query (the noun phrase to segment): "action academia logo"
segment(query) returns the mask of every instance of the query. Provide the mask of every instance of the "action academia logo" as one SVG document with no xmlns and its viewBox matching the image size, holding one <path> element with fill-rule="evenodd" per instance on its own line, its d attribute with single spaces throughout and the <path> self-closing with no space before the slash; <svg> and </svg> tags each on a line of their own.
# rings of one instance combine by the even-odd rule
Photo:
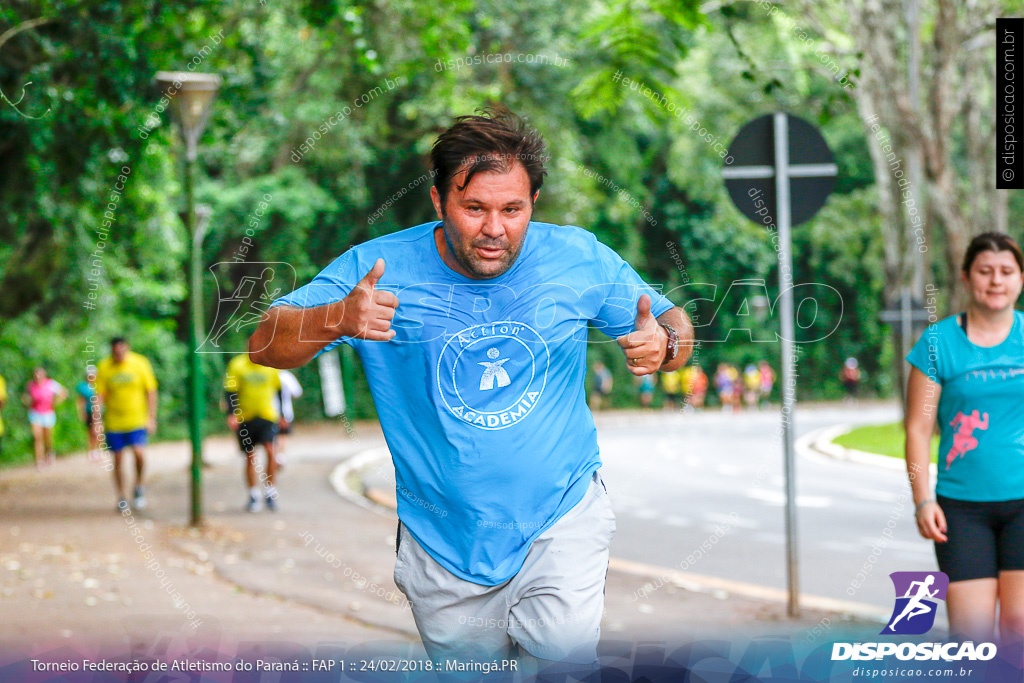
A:
<svg viewBox="0 0 1024 683">
<path fill-rule="evenodd" d="M 437 385 L 441 397 L 450 412 L 464 422 L 484 430 L 500 430 L 517 423 L 534 409 L 544 389 L 549 363 L 548 345 L 532 327 L 516 321 L 501 321 L 471 326 L 452 336 L 442 349 L 437 366 Z"/>
<path fill-rule="evenodd" d="M 949 583 L 948 576 L 942 572 L 915 572 L 906 571 L 889 574 L 895 589 L 896 598 L 893 612 L 887 625 L 879 634 L 886 635 L 921 635 L 930 630 L 934 624 L 939 600 L 945 601 Z"/>
</svg>

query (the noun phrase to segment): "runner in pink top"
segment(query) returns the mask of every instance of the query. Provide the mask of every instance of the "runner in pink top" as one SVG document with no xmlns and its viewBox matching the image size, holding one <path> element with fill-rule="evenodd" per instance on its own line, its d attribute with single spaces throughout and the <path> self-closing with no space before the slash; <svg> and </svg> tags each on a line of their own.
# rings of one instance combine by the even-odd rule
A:
<svg viewBox="0 0 1024 683">
<path fill-rule="evenodd" d="M 25 402 L 29 409 L 28 414 L 35 443 L 35 455 L 37 468 L 41 468 L 54 462 L 56 453 L 53 448 L 53 429 L 57 418 L 53 408 L 67 397 L 66 389 L 55 380 L 48 378 L 45 370 L 41 367 L 34 370 L 33 377 L 26 386 Z"/>
<path fill-rule="evenodd" d="M 59 393 L 63 388 L 57 381 L 48 378 L 40 382 L 30 381 L 27 386 L 31 401 L 30 409 L 36 413 L 49 413 L 54 412 L 55 400 Z"/>
</svg>

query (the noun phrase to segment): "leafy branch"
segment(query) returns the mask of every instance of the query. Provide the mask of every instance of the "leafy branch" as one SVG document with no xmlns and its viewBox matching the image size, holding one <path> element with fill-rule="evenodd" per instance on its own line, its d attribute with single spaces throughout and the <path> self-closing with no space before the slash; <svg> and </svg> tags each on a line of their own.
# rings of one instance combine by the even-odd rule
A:
<svg viewBox="0 0 1024 683">
<path fill-rule="evenodd" d="M 0 47 L 16 34 L 53 21 L 53 19 L 48 17 L 40 17 L 22 23 L 9 29 L 0 36 Z M 22 87 L 21 95 L 15 103 L 11 101 L 1 89 L 0 92 L 0 99 L 12 107 L 21 116 L 28 119 L 39 119 L 46 116 L 51 110 L 49 107 L 41 116 L 31 116 L 21 111 L 17 105 L 21 103 L 25 97 L 25 87 L 31 84 L 31 80 Z"/>
</svg>

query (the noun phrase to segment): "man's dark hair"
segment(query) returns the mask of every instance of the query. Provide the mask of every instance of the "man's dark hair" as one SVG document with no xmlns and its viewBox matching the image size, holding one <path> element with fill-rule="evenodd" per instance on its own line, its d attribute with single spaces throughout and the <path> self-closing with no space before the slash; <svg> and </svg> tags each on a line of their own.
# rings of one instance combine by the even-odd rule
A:
<svg viewBox="0 0 1024 683">
<path fill-rule="evenodd" d="M 113 337 L 110 341 L 110 346 L 113 347 L 120 343 L 128 343 L 124 337 L 117 336 L 119 337 Z"/>
<path fill-rule="evenodd" d="M 478 172 L 510 172 L 517 161 L 522 164 L 529 178 L 531 200 L 542 185 L 545 172 L 544 141 L 537 131 L 503 105 L 494 105 L 477 110 L 478 115 L 457 116 L 453 125 L 439 135 L 432 148 L 430 159 L 436 187 L 439 193 L 443 210 L 453 178 L 459 170 L 468 164 L 464 182 L 456 189 L 463 190 Z"/>
<path fill-rule="evenodd" d="M 973 263 L 979 253 L 986 251 L 992 251 L 996 252 L 1005 251 L 1011 252 L 1020 269 L 1024 271 L 1024 256 L 1020 247 L 1014 239 L 1005 233 L 993 232 L 987 232 L 975 236 L 967 247 L 962 265 L 963 273 L 968 274 Z"/>
</svg>

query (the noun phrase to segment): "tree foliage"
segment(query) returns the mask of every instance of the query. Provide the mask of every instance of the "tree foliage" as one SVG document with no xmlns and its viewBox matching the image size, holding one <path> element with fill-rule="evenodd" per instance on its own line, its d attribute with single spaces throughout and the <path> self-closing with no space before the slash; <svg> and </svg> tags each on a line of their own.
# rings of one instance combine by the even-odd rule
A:
<svg viewBox="0 0 1024 683">
<path fill-rule="evenodd" d="M 756 3 L 699 3 L 692 0 L 548 0 L 516 5 L 491 0 L 452 0 L 443 6 L 408 1 L 308 0 L 297 2 L 158 0 L 14 0 L 0 10 L 0 159 L 0 286 L 0 370 L 16 398 L 37 363 L 68 386 L 78 381 L 87 359 L 105 355 L 108 337 L 121 333 L 153 361 L 161 386 L 162 437 L 184 432 L 187 236 L 182 225 L 181 161 L 174 127 L 153 80 L 156 70 L 194 70 L 221 74 L 224 83 L 201 143 L 197 199 L 213 208 L 204 250 L 207 322 L 215 316 L 217 301 L 264 262 L 288 263 L 300 285 L 352 244 L 432 219 L 426 161 L 431 142 L 453 117 L 498 100 L 525 115 L 546 136 L 552 161 L 534 218 L 589 228 L 699 317 L 703 339 L 723 339 L 731 328 L 751 328 L 741 300 L 725 300 L 733 281 L 764 279 L 769 301 L 778 297 L 778 266 L 769 235 L 732 208 L 720 179 L 721 153 L 743 122 L 783 108 L 820 126 L 841 167 L 835 194 L 820 215 L 794 232 L 796 281 L 820 283 L 839 293 L 805 331 L 812 339 L 842 319 L 827 341 L 806 345 L 799 372 L 802 397 L 838 396 L 837 367 L 849 354 L 861 358 L 874 391 L 892 392 L 884 364 L 894 355 L 886 330 L 877 320 L 887 288 L 882 212 L 870 150 L 854 96 L 800 39 Z M 755 341 L 777 329 L 770 310 L 751 337 L 734 332 L 725 343 L 702 344 L 701 363 L 777 359 L 778 344 Z M 28 436 L 22 408 L 16 399 L 3 409 L 8 431 L 3 458 L 26 457 Z M 846 26 L 807 27 L 839 59 L 855 44 Z M 211 428 L 218 423 L 218 379 L 227 358 L 204 354 Z M 298 372 L 308 390 L 298 406 L 300 419 L 320 416 L 315 365 Z M 59 446 L 70 449 L 85 438 L 65 406 Z M 356 416 L 373 415 L 363 378 L 354 377 Z M 594 344 L 591 354 L 606 357 L 629 385 L 613 344 Z M 244 349 L 245 329 L 229 333 L 228 347 Z M 953 126 L 951 145 L 960 145 L 964 128 Z M 623 85 L 622 76 L 644 85 L 648 92 Z"/>
</svg>

